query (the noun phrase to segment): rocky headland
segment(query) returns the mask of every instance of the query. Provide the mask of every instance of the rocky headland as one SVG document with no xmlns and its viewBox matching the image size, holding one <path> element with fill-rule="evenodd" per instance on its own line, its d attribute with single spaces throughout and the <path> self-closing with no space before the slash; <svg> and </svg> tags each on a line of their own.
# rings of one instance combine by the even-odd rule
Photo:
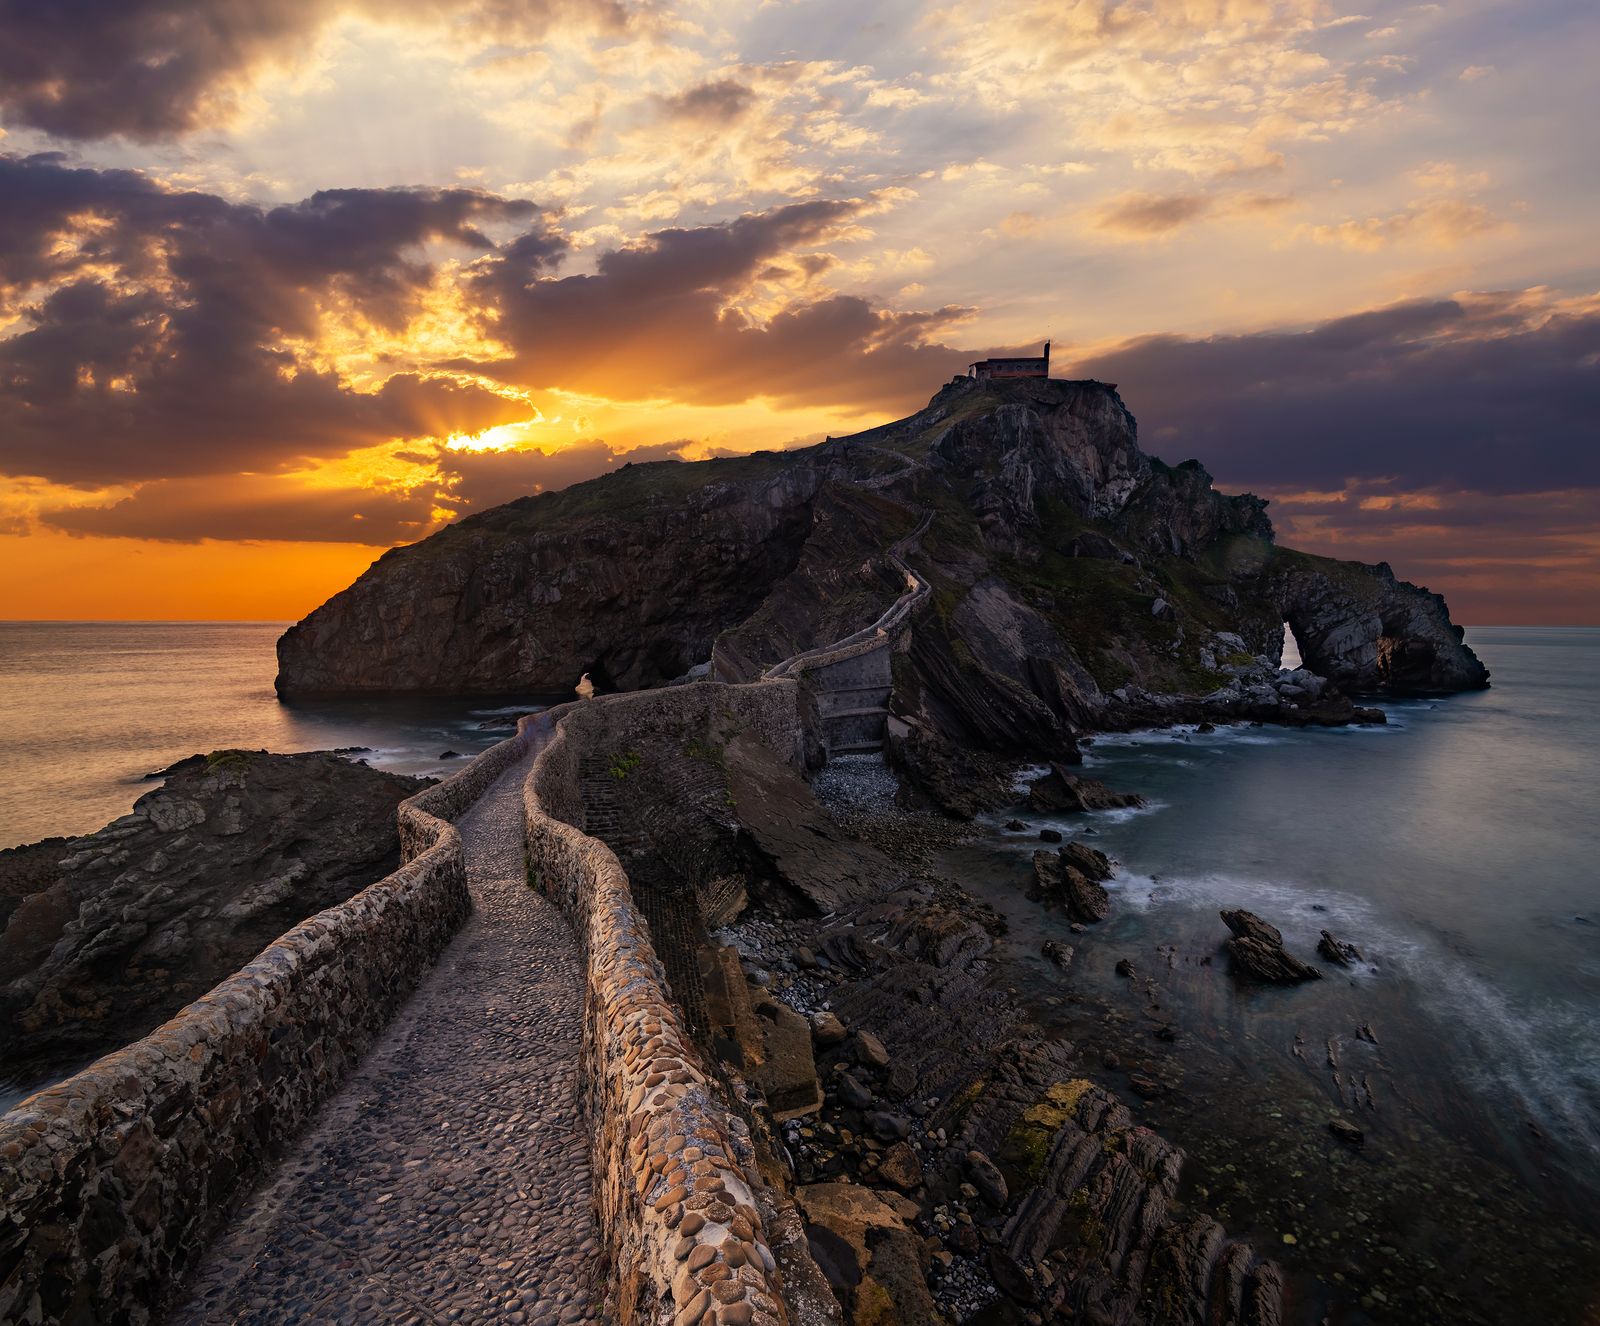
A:
<svg viewBox="0 0 1600 1326">
<path fill-rule="evenodd" d="M 401 859 L 395 808 L 427 781 L 380 772 L 330 752 L 284 755 L 226 749 L 185 759 L 162 771 L 163 784 L 139 797 L 131 812 L 94 833 L 0 851 L 0 1062 L 8 1076 L 25 1081 L 72 1067 L 145 1034 L 230 974 L 303 919 L 350 896 L 395 868 Z"/>
<path fill-rule="evenodd" d="M 699 677 L 745 682 L 828 642 L 859 639 L 887 665 L 843 716 L 883 725 L 882 760 L 864 788 L 832 781 L 819 694 L 802 669 L 798 717 L 807 769 L 714 699 L 707 732 L 671 703 L 583 705 L 585 741 L 572 750 L 573 826 L 614 850 L 688 1030 L 748 1128 L 752 1185 L 787 1242 L 787 1291 L 828 1319 L 873 1326 L 973 1319 L 1038 1326 L 1047 1320 L 1273 1326 L 1285 1316 L 1285 1275 L 1267 1254 L 1179 1195 L 1184 1156 L 1096 1079 L 1095 1063 L 1035 1021 L 1003 976 L 1008 921 L 935 865 L 982 810 L 1057 816 L 1138 807 L 1141 799 L 1075 772 L 1095 732 L 1176 723 L 1382 723 L 1362 697 L 1478 689 L 1489 679 L 1439 597 L 1375 568 L 1278 548 L 1261 499 L 1219 494 L 1197 461 L 1171 467 L 1139 450 L 1133 417 L 1106 383 L 955 380 L 907 420 L 802 450 L 704 462 L 644 465 L 491 510 L 389 555 L 280 639 L 278 690 L 285 697 L 388 693 L 556 694 L 585 674 L 599 691 L 647 689 Z M 219 752 L 168 769 L 166 785 L 98 834 L 0 853 L 0 1048 L 10 1068 L 81 1059 L 146 1032 L 310 913 L 347 897 L 398 863 L 394 808 L 419 785 L 328 756 Z M 1076 938 L 1111 915 L 1113 861 L 1046 826 L 1026 896 L 1071 924 L 1062 940 L 1013 935 L 1069 981 Z M 1228 912 L 1231 961 L 1246 980 L 1288 983 L 1320 975 L 1251 912 Z M 682 1276 L 716 1271 L 684 1235 Z M 1280 669 L 1287 622 L 1305 666 Z M 1355 950 L 1330 936 L 1323 957 L 1341 963 Z M 1017 770 L 1044 764 L 1020 803 Z M 1132 1076 L 1140 1096 L 1165 1090 L 1156 1076 Z"/>
<path fill-rule="evenodd" d="M 687 1023 L 748 1114 L 764 1179 L 800 1213 L 812 1259 L 846 1320 L 882 1326 L 940 1320 L 1275 1323 L 1284 1315 L 1284 1276 L 1271 1259 L 1178 1198 L 1184 1154 L 1138 1122 L 1069 1043 L 1040 1029 L 997 977 L 1007 922 L 930 862 L 964 832 L 955 822 L 1016 802 L 1019 766 L 1045 764 L 1019 811 L 1054 815 L 1137 806 L 1139 799 L 1074 772 L 1094 732 L 1183 723 L 1381 724 L 1363 697 L 1480 689 L 1489 679 L 1439 597 L 1375 567 L 1280 548 L 1260 498 L 1219 494 L 1198 461 L 1169 466 L 1139 449 L 1134 420 L 1113 387 L 1099 382 L 955 380 L 907 420 L 805 449 L 704 462 L 645 465 L 485 512 L 387 557 L 280 639 L 278 690 L 286 696 L 408 692 L 565 692 L 584 673 L 603 691 L 658 686 L 696 676 L 749 682 L 802 651 L 865 631 L 916 583 L 918 609 L 893 642 L 878 807 L 864 813 L 856 787 L 830 800 L 738 726 L 686 743 L 678 727 L 635 726 L 584 758 L 582 824 L 622 860 Z M 1027 895 L 1083 932 L 1110 914 L 1110 860 L 1047 827 Z M 1230 953 L 1241 978 L 1275 983 L 1318 976 L 1259 917 L 1236 913 Z M 1067 976 L 1074 947 L 1050 940 L 1043 956 Z M 1304 666 L 1280 669 L 1287 624 Z M 1141 1095 L 1165 1090 L 1157 1078 L 1134 1076 Z"/>
<path fill-rule="evenodd" d="M 1447 692 L 1486 686 L 1488 677 L 1438 596 L 1396 578 L 1388 566 L 1343 562 L 1278 547 L 1262 499 L 1219 494 L 1197 460 L 1171 467 L 1140 450 L 1134 419 L 1113 387 L 1099 382 L 954 380 L 906 420 L 807 448 L 728 459 L 645 464 L 468 517 L 420 543 L 393 551 L 280 639 L 278 689 L 285 696 L 385 693 L 567 693 L 584 672 L 603 690 L 655 686 L 708 666 L 723 680 L 746 680 L 799 650 L 869 625 L 904 588 L 890 549 L 907 546 L 933 593 L 894 669 L 894 712 L 925 730 L 919 765 L 968 753 L 1070 757 L 1078 731 L 1200 719 L 1343 722 L 1374 718 L 1349 699 L 1367 693 Z M 1306 672 L 1279 677 L 1286 621 L 1298 640 Z"/>
</svg>

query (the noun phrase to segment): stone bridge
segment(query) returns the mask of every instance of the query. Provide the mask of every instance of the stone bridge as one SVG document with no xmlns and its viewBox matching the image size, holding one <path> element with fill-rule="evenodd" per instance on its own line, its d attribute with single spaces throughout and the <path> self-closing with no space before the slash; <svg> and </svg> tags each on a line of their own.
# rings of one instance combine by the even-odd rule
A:
<svg viewBox="0 0 1600 1326">
<path fill-rule="evenodd" d="M 404 866 L 340 905 L 308 919 L 154 1033 L 23 1102 L 0 1120 L 0 1322 L 593 1322 L 777 1326 L 793 1319 L 783 1288 L 786 1266 L 814 1272 L 794 1210 L 760 1178 L 746 1125 L 691 1040 L 625 872 L 608 846 L 586 833 L 581 742 L 567 728 L 607 706 L 668 708 L 683 725 L 737 719 L 798 767 L 804 754 L 797 684 L 781 679 L 737 687 L 705 683 L 592 701 L 524 719 L 517 734 L 399 809 Z"/>
<path fill-rule="evenodd" d="M 892 682 L 892 650 L 905 624 L 930 595 L 930 585 L 903 560 L 930 525 L 933 513 L 927 512 L 913 531 L 889 549 L 889 559 L 905 579 L 905 590 L 872 624 L 842 639 L 799 653 L 773 666 L 763 675 L 766 680 L 802 678 L 815 706 L 825 756 L 882 751 L 885 743 Z"/>
</svg>

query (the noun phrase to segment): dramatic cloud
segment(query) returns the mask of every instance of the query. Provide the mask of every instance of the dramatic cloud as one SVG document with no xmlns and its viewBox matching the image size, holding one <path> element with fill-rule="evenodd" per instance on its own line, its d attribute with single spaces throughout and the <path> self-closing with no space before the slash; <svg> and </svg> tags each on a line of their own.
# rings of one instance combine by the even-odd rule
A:
<svg viewBox="0 0 1600 1326">
<path fill-rule="evenodd" d="M 1478 14 L 1390 0 L 1348 14 L 1320 0 L 918 0 L 862 12 L 851 0 L 755 5 L 709 0 L 0 0 L 0 167 L 0 532 L 36 531 L 64 568 L 92 566 L 96 535 L 160 539 L 162 566 L 180 566 L 188 539 L 272 540 L 284 565 L 328 552 L 328 592 L 348 576 L 353 550 L 406 539 L 500 500 L 601 472 L 628 456 L 769 446 L 852 431 L 913 410 L 966 361 L 1000 347 L 1109 346 L 1080 370 L 1119 380 L 1154 452 L 1203 459 L 1226 487 L 1263 490 L 1286 537 L 1475 586 L 1487 575 L 1452 548 L 1521 549 L 1492 519 L 1502 502 L 1542 586 L 1588 574 L 1577 535 L 1594 491 L 1595 341 L 1593 219 L 1600 195 L 1583 136 L 1550 131 L 1600 116 L 1596 29 L 1572 5 Z M 1518 295 L 1440 297 L 1445 291 L 1541 287 Z"/>
<path fill-rule="evenodd" d="M 759 279 L 787 274 L 786 258 L 839 236 L 875 207 L 867 201 L 818 201 L 789 205 L 717 225 L 656 231 L 636 244 L 602 254 L 592 274 L 546 277 L 542 251 L 525 260 L 514 247 L 482 268 L 476 288 L 496 312 L 495 335 L 514 352 L 508 360 L 467 365 L 535 388 L 555 385 L 635 400 L 657 397 L 711 404 L 766 397 L 781 401 L 821 401 L 862 410 L 900 407 L 965 363 L 961 353 L 935 341 L 969 311 L 951 306 L 934 311 L 889 312 L 850 294 L 795 299 L 763 321 L 732 306 Z"/>
<path fill-rule="evenodd" d="M 1198 339 L 1169 336 L 1140 338 L 1073 366 L 1071 373 L 1116 382 L 1138 413 L 1145 446 L 1172 461 L 1199 456 L 1221 481 L 1273 491 L 1340 490 L 1349 478 L 1382 476 L 1410 489 L 1445 487 L 1507 493 L 1600 486 L 1600 453 L 1594 443 L 1600 396 L 1600 300 L 1559 301 L 1539 291 L 1406 303 L 1327 322 L 1303 332 L 1269 332 Z"/>
<path fill-rule="evenodd" d="M 525 406 L 465 378 L 396 373 L 374 392 L 354 391 L 308 349 L 332 317 L 380 331 L 401 329 L 418 313 L 436 269 L 424 250 L 439 245 L 483 253 L 495 247 L 480 227 L 521 225 L 534 216 L 533 206 L 469 190 L 333 190 L 272 210 L 230 203 L 210 195 L 167 190 L 135 172 L 74 169 L 55 156 L 0 157 L 0 293 L 8 292 L 21 329 L 0 342 L 0 405 L 8 424 L 0 435 L 0 471 L 85 483 L 276 467 L 301 457 L 336 455 L 383 438 L 472 431 L 523 416 Z M 557 247 L 538 230 L 515 241 L 523 262 Z"/>
<path fill-rule="evenodd" d="M 574 22 L 607 32 L 624 28 L 628 13 L 617 0 L 325 0 L 77 0 L 73 4 L 22 0 L 0 0 L 0 109 L 10 121 L 64 137 L 86 139 L 117 135 L 148 141 L 184 133 L 229 116 L 250 80 L 263 66 L 288 62 L 305 54 L 319 33 L 341 14 L 364 14 L 389 20 L 407 19 L 480 33 L 483 40 L 536 40 L 558 22 Z"/>
<path fill-rule="evenodd" d="M 44 526 L 77 535 L 118 536 L 180 542 L 214 540 L 343 542 L 376 545 L 416 541 L 448 520 L 535 493 L 557 490 L 631 463 L 681 459 L 685 443 L 668 443 L 621 453 L 599 440 L 586 440 L 552 453 L 533 449 L 477 452 L 436 446 L 401 457 L 428 474 L 412 487 L 318 486 L 259 475 L 158 480 L 139 486 L 133 494 L 113 504 L 46 508 L 40 518 Z"/>
</svg>

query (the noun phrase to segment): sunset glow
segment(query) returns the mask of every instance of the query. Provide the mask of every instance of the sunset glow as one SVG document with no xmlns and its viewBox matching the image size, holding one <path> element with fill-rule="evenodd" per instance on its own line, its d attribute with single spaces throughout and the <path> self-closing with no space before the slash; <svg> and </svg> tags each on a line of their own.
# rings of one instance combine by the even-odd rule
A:
<svg viewBox="0 0 1600 1326">
<path fill-rule="evenodd" d="M 10 564 L 0 615 L 297 616 L 348 581 L 353 565 L 468 513 L 636 461 L 799 446 L 907 414 L 971 359 L 1053 340 L 1055 373 L 1117 381 L 1153 454 L 1203 460 L 1221 487 L 1268 495 L 1283 543 L 1380 560 L 1447 594 L 1465 621 L 1594 621 L 1600 604 L 1594 428 L 1600 413 L 1600 253 L 1592 229 L 1600 186 L 1585 143 L 1548 130 L 1594 119 L 1596 38 L 1579 5 L 1385 4 L 1357 15 L 1317 0 L 899 3 L 872 11 L 841 3 L 632 5 L 211 0 L 176 30 L 133 19 L 103 31 L 33 8 L 9 19 L 17 51 L 0 68 L 0 519 Z M 233 609 L 203 588 L 222 564 L 273 586 Z M 100 565 L 149 568 L 123 595 L 82 573 Z"/>
</svg>

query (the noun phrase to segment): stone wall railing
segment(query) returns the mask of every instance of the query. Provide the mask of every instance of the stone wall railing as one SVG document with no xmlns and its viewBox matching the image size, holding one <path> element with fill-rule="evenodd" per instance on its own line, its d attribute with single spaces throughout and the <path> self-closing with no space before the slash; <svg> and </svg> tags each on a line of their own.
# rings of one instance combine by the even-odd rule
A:
<svg viewBox="0 0 1600 1326">
<path fill-rule="evenodd" d="M 710 683 L 590 700 L 543 716 L 555 729 L 524 784 L 529 860 L 536 884 L 568 912 L 584 950 L 586 975 L 584 1069 L 592 1138 L 595 1193 L 603 1239 L 616 1284 L 614 1309 L 622 1326 L 693 1326 L 783 1326 L 789 1318 L 777 1284 L 777 1262 L 757 1204 L 746 1126 L 723 1100 L 684 1027 L 623 867 L 609 848 L 568 822 L 580 819 L 579 746 L 622 742 L 636 723 L 679 721 L 686 732 L 726 716 L 754 728 L 779 752 L 798 761 L 801 741 L 797 686 L 793 681 L 734 686 Z"/>
<path fill-rule="evenodd" d="M 345 901 L 308 919 L 264 949 L 253 961 L 145 1037 L 21 1103 L 0 1119 L 0 1322 L 148 1322 L 253 1182 L 297 1134 L 413 988 L 470 911 L 460 834 L 451 822 L 528 749 L 525 727 L 450 778 L 401 803 L 398 815 L 404 865 Z"/>
<path fill-rule="evenodd" d="M 904 561 L 905 554 L 920 538 L 931 523 L 933 513 L 928 512 L 912 532 L 892 546 L 888 553 L 891 563 L 905 576 L 906 590 L 872 624 L 839 640 L 801 652 L 769 668 L 762 676 L 769 680 L 790 677 L 883 647 L 891 643 L 894 635 L 910 616 L 931 594 L 931 585 Z"/>
</svg>

